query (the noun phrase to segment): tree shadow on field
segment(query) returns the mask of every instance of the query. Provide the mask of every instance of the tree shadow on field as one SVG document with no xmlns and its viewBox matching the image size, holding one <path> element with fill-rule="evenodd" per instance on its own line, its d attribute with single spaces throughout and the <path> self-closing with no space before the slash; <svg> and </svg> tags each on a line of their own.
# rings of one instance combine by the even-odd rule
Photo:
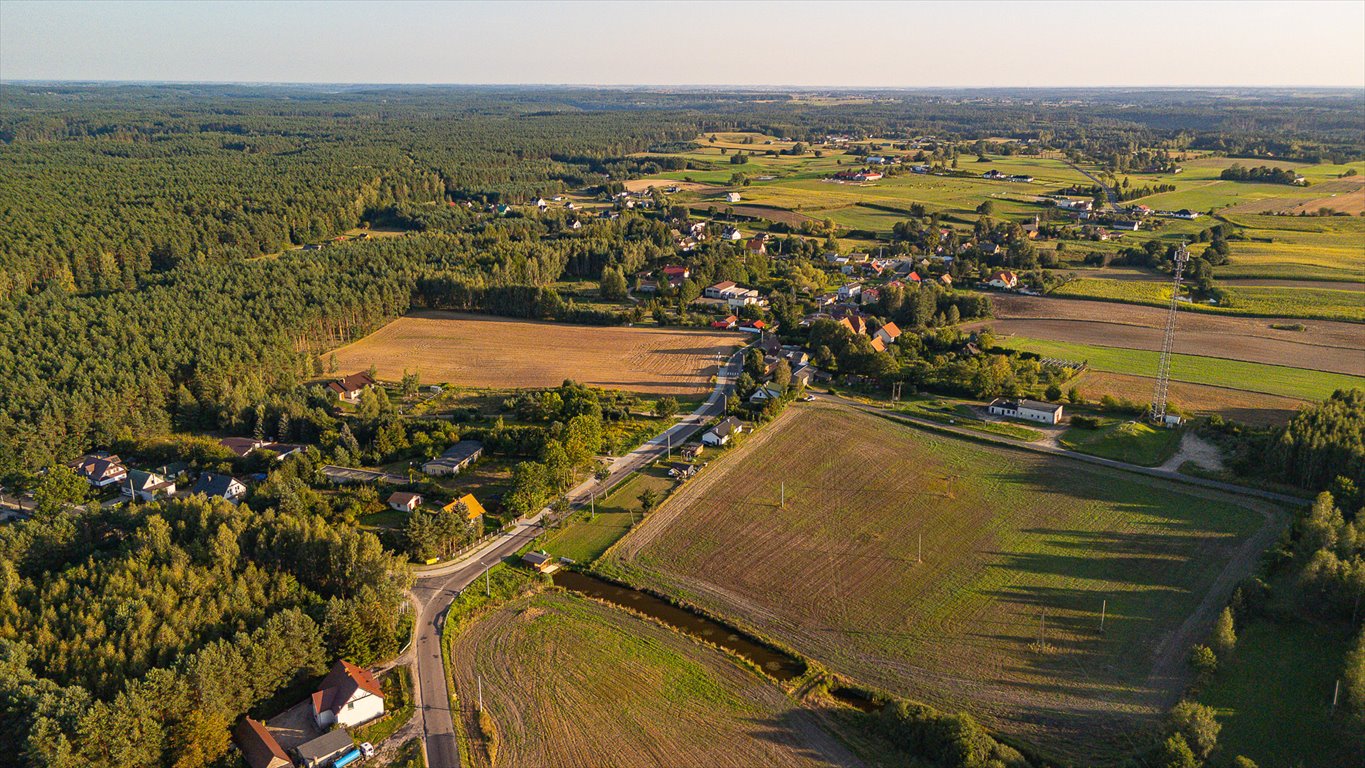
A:
<svg viewBox="0 0 1365 768">
<path fill-rule="evenodd" d="M 1121 471 L 1086 466 L 1076 461 L 1058 458 L 1043 458 L 1033 471 L 999 472 L 990 475 L 991 480 L 1007 488 L 1012 486 L 1044 494 L 1059 495 L 1090 502 L 1100 502 L 1122 512 L 1145 517 L 1141 524 L 1150 528 L 1211 534 L 1238 534 L 1234 520 L 1225 514 L 1210 514 L 1213 507 L 1238 504 L 1234 499 L 1215 501 L 1196 494 L 1169 481 L 1138 476 L 1124 476 Z M 1245 514 L 1261 517 L 1248 508 Z"/>
<path fill-rule="evenodd" d="M 847 765 L 848 754 L 842 745 L 812 713 L 798 709 L 789 709 L 774 717 L 766 718 L 750 718 L 746 721 L 750 726 L 747 733 L 752 738 L 779 746 L 802 760 L 818 765 L 835 766 Z M 811 737 L 818 733 L 818 738 Z"/>
</svg>

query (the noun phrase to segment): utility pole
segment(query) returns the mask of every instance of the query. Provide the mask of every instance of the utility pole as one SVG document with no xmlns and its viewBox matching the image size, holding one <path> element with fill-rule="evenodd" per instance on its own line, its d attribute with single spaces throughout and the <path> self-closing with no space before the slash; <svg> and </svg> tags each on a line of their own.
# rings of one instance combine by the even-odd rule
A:
<svg viewBox="0 0 1365 768">
<path fill-rule="evenodd" d="M 1340 687 L 1340 678 L 1338 678 L 1335 683 L 1334 688 L 1334 692 L 1331 709 L 1331 714 L 1334 715 L 1337 704 L 1338 704 Z"/>
<path fill-rule="evenodd" d="M 785 509 L 785 484 L 784 480 L 781 484 L 781 497 L 780 506 Z"/>
<path fill-rule="evenodd" d="M 482 687 L 482 677 L 480 674 L 478 677 L 478 711 L 481 712 L 483 711 Z"/>
<path fill-rule="evenodd" d="M 1039 651 L 1041 652 L 1046 648 L 1045 637 L 1045 609 L 1043 609 L 1040 614 L 1040 628 Z"/>
<path fill-rule="evenodd" d="M 918 546 L 917 559 L 917 563 L 922 563 L 922 532 L 917 533 Z"/>
<path fill-rule="evenodd" d="M 485 569 L 486 595 L 486 597 L 491 597 L 491 590 L 490 571 Z"/>
<path fill-rule="evenodd" d="M 1105 621 L 1107 610 L 1107 598 L 1102 601 L 1102 608 L 1100 622 L 1100 633 L 1103 634 Z"/>
</svg>

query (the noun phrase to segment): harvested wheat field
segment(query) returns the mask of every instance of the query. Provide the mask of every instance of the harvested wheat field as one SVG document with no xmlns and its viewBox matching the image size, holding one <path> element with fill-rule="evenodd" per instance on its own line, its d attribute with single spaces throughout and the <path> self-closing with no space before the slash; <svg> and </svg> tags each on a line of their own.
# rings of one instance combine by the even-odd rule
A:
<svg viewBox="0 0 1365 768">
<path fill-rule="evenodd" d="M 1282 425 L 1288 422 L 1307 401 L 1292 398 L 1237 389 L 1172 381 L 1169 386 L 1169 402 L 1183 412 L 1197 415 L 1218 414 L 1225 418 L 1252 425 Z M 1074 386 L 1082 396 L 1091 401 L 1098 400 L 1105 395 L 1140 403 L 1149 402 L 1153 394 L 1155 378 L 1089 370 L 1069 382 L 1068 388 Z"/>
<path fill-rule="evenodd" d="M 1260 552 L 1279 534 L 1279 517 L 1243 501 L 1065 459 L 993 447 L 923 431 L 842 405 L 799 404 L 712 463 L 599 560 L 596 567 L 608 574 L 683 600 L 785 644 L 848 677 L 950 711 L 966 710 L 995 732 L 1055 760 L 1096 765 L 1116 763 L 1146 737 L 1188 684 L 1187 649 L 1203 636 L 1237 582 L 1255 569 Z M 1107 620 L 1102 634 L 1099 619 L 1107 600 Z"/>
<path fill-rule="evenodd" d="M 661 190 L 670 187 L 675 187 L 683 191 L 699 192 L 704 194 L 722 191 L 722 188 L 713 185 L 684 181 L 677 181 L 669 179 L 650 178 L 626 180 L 622 182 L 625 189 L 630 192 L 643 192 L 653 188 Z"/>
<path fill-rule="evenodd" d="M 1365 376 L 1365 325 L 1337 321 L 1236 317 L 1185 312 L 1179 314 L 1173 352 Z M 998 336 L 1016 336 L 1135 349 L 1160 350 L 1167 312 L 1162 308 L 1104 302 L 1043 297 L 993 296 L 995 318 L 969 327 L 990 326 Z M 1304 331 L 1277 329 L 1273 325 L 1304 327 Z"/>
<path fill-rule="evenodd" d="M 611 607 L 568 593 L 546 593 L 517 600 L 476 622 L 455 640 L 451 654 L 466 734 L 481 733 L 471 704 L 477 695 L 477 675 L 483 677 L 483 701 L 496 727 L 496 765 L 531 767 L 590 766 L 845 766 L 861 764 L 808 711 L 801 708 L 773 683 L 744 668 L 727 655 L 673 631 Z M 475 737 L 471 751 L 477 765 L 489 764 L 484 740 Z"/>
<path fill-rule="evenodd" d="M 653 394 L 694 395 L 709 393 L 718 353 L 728 355 L 743 341 L 736 334 L 668 329 L 583 326 L 421 310 L 400 318 L 362 339 L 334 351 L 340 371 L 366 370 L 373 364 L 380 379 L 399 380 L 406 370 L 420 373 L 422 382 L 479 387 L 556 387 L 568 378 L 587 385 Z"/>
</svg>

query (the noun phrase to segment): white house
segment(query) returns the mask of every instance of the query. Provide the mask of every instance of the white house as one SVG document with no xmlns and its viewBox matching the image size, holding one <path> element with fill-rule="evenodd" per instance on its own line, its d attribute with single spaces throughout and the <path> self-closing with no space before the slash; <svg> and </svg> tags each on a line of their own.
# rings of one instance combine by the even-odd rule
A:
<svg viewBox="0 0 1365 768">
<path fill-rule="evenodd" d="M 405 492 L 395 492 L 388 497 L 387 503 L 390 508 L 397 511 L 408 512 L 410 513 L 422 505 L 423 499 L 420 494 Z"/>
<path fill-rule="evenodd" d="M 989 404 L 989 412 L 993 415 L 1050 424 L 1059 424 L 1063 413 L 1063 406 L 1032 400 L 1010 400 L 999 398 Z"/>
<path fill-rule="evenodd" d="M 783 393 L 780 389 L 770 385 L 758 388 L 748 399 L 750 403 L 758 403 L 773 400 L 780 399 Z"/>
<path fill-rule="evenodd" d="M 441 456 L 425 462 L 422 467 L 422 471 L 428 475 L 452 475 L 457 474 L 480 457 L 484 448 L 481 442 L 473 440 L 460 440 L 443 452 Z"/>
<path fill-rule="evenodd" d="M 740 193 L 736 192 L 729 192 L 726 196 L 726 201 L 730 203 L 736 203 L 741 201 L 741 197 Z"/>
<path fill-rule="evenodd" d="M 175 493 L 176 489 L 175 482 L 155 473 L 138 470 L 132 470 L 128 475 L 127 481 L 122 484 L 121 491 L 122 495 L 147 501 L 152 501 L 160 496 L 167 496 Z"/>
<path fill-rule="evenodd" d="M 207 496 L 215 496 L 223 498 L 232 503 L 238 503 L 247 494 L 247 488 L 244 483 L 232 476 L 206 472 L 200 476 L 191 490 L 191 494 L 203 494 Z"/>
<path fill-rule="evenodd" d="M 116 483 L 120 483 L 127 479 L 129 473 L 118 456 L 104 453 L 97 453 L 82 457 L 71 465 L 92 487 L 103 488 Z"/>
<path fill-rule="evenodd" d="M 732 435 L 742 433 L 744 424 L 734 417 L 727 417 L 702 435 L 703 444 L 711 446 L 718 446 L 727 444 Z"/>
<path fill-rule="evenodd" d="M 992 274 L 987 284 L 992 287 L 1002 289 L 1012 289 L 1016 287 L 1018 283 L 1018 277 L 1013 271 L 999 271 Z"/>
<path fill-rule="evenodd" d="M 330 728 L 334 723 L 349 728 L 369 721 L 384 714 L 384 701 L 382 689 L 369 671 L 343 660 L 338 660 L 324 679 L 318 691 L 312 694 L 311 700 L 314 719 L 319 728 Z"/>
</svg>

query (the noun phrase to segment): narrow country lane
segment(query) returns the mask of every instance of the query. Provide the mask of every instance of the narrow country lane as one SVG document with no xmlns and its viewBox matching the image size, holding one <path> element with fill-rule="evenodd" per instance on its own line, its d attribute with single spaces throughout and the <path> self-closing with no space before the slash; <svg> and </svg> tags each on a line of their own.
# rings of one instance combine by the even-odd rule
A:
<svg viewBox="0 0 1365 768">
<path fill-rule="evenodd" d="M 543 521 L 550 512 L 547 507 L 531 517 L 518 521 L 514 528 L 459 559 L 417 572 L 411 596 L 417 614 L 412 647 L 401 663 L 415 665 L 414 682 L 416 732 L 423 738 L 427 768 L 459 768 L 460 759 L 441 648 L 441 631 L 448 609 L 456 596 L 493 566 L 523 547 L 541 533 Z M 589 479 L 567 493 L 572 507 L 581 507 L 591 498 L 629 475 L 646 467 L 686 441 L 709 420 L 723 413 L 726 399 L 733 390 L 741 368 L 745 347 L 734 353 L 718 372 L 715 388 L 705 403 L 666 430 L 610 464 L 608 476 L 602 480 Z"/>
</svg>

